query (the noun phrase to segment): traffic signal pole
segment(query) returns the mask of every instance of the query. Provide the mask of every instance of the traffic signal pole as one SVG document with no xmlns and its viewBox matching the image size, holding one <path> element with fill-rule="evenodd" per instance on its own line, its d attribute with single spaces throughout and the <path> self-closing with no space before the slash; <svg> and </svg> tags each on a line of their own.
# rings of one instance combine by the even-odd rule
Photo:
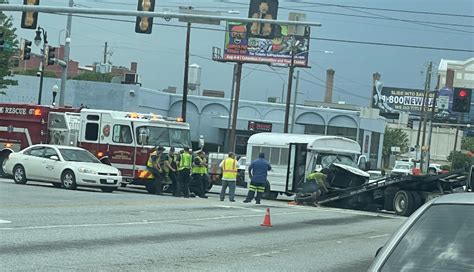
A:
<svg viewBox="0 0 474 272">
<path fill-rule="evenodd" d="M 71 35 L 72 23 L 72 14 L 68 14 L 67 21 L 66 32 L 66 36 L 64 50 L 64 59 L 63 59 L 66 64 L 63 68 L 61 76 L 61 83 L 59 95 L 59 107 L 63 107 L 65 102 L 66 85 L 67 81 L 68 71 L 69 60 L 70 50 L 70 44 L 71 40 L 70 39 Z M 73 0 L 69 0 L 69 7 L 73 7 L 74 3 L 74 1 Z"/>
</svg>

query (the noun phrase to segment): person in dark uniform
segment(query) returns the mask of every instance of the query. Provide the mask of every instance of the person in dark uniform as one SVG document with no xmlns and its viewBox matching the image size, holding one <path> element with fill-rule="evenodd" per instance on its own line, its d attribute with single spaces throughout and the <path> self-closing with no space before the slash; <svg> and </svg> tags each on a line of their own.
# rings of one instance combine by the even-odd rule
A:
<svg viewBox="0 0 474 272">
<path fill-rule="evenodd" d="M 175 153 L 175 148 L 171 146 L 170 151 L 168 157 L 168 166 L 170 170 L 169 173 L 169 178 L 170 178 L 172 182 L 172 186 L 173 196 L 180 196 L 176 193 L 178 193 L 178 166 L 177 168 L 178 155 L 179 154 Z"/>
<path fill-rule="evenodd" d="M 249 174 L 251 181 L 249 188 L 248 194 L 246 199 L 242 202 L 247 203 L 251 202 L 257 192 L 256 199 L 256 204 L 260 204 L 261 199 L 265 190 L 265 185 L 267 181 L 267 174 L 270 169 L 271 171 L 271 166 L 269 162 L 265 158 L 264 153 L 260 153 L 259 158 L 253 161 L 249 167 Z"/>
<path fill-rule="evenodd" d="M 156 188 L 156 192 L 157 194 L 161 194 L 161 184 L 164 177 L 163 172 L 163 170 L 161 162 L 161 158 L 165 149 L 161 146 L 156 147 L 152 148 L 147 163 L 147 170 L 151 172 L 154 177 L 154 183 L 147 186 L 152 186 Z"/>
<path fill-rule="evenodd" d="M 208 198 L 205 194 L 205 189 L 207 170 L 207 164 L 205 158 L 204 152 L 202 150 L 197 152 L 197 156 L 193 159 L 192 176 L 192 181 L 190 187 L 190 191 L 191 191 L 201 198 Z"/>
</svg>

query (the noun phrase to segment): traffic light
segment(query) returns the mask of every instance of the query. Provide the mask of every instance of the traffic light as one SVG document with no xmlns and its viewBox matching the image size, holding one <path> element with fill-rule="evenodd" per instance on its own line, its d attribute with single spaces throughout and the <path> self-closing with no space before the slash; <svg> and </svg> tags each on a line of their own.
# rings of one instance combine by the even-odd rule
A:
<svg viewBox="0 0 474 272">
<path fill-rule="evenodd" d="M 467 113 L 470 112 L 471 97 L 472 93 L 472 89 L 462 88 L 454 88 L 453 101 L 452 111 L 457 112 L 463 113 Z"/>
<path fill-rule="evenodd" d="M 28 40 L 23 40 L 22 38 L 20 48 L 20 59 L 25 60 L 29 60 L 31 55 L 31 50 L 30 46 L 32 45 L 32 42 Z"/>
<path fill-rule="evenodd" d="M 0 51 L 3 51 L 4 49 L 4 35 L 3 31 L 0 31 Z"/>
<path fill-rule="evenodd" d="M 45 51 L 46 60 L 46 64 L 49 65 L 54 65 L 55 63 L 55 54 L 56 48 L 51 46 L 47 46 L 46 50 L 48 51 L 46 53 Z"/>
<path fill-rule="evenodd" d="M 413 119 L 409 119 L 407 125 L 408 128 L 413 129 Z"/>
<path fill-rule="evenodd" d="M 138 33 L 147 34 L 151 34 L 152 30 L 153 22 L 153 17 L 137 17 L 136 20 L 135 32 Z M 138 3 L 137 10 L 140 11 L 144 11 L 153 12 L 155 8 L 155 0 L 139 0 Z"/>
<path fill-rule="evenodd" d="M 36 29 L 37 25 L 38 16 L 38 12 L 22 12 L 21 27 L 21 28 L 30 29 Z M 23 5 L 39 5 L 40 0 L 23 0 Z"/>
</svg>

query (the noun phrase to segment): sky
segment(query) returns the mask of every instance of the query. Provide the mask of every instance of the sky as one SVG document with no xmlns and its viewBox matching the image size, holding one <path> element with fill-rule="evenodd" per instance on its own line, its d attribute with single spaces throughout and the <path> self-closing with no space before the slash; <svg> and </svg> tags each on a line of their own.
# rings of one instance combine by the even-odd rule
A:
<svg viewBox="0 0 474 272">
<path fill-rule="evenodd" d="M 319 40 L 324 39 L 350 40 L 394 44 L 474 50 L 474 0 L 408 0 L 386 1 L 370 0 L 319 1 L 307 0 L 279 0 L 278 20 L 286 20 L 289 12 L 305 12 L 308 21 L 320 22 L 323 26 L 311 28 L 311 39 L 309 59 L 311 68 L 300 69 L 298 103 L 308 100 L 319 101 L 324 100 L 326 69 L 335 69 L 335 87 L 333 100 L 364 106 L 368 105 L 371 91 L 372 73 L 380 73 L 385 86 L 423 89 L 426 67 L 431 60 L 436 69 L 441 59 L 465 60 L 474 56 L 474 52 L 465 52 L 371 45 Z M 168 22 L 156 17 L 154 22 L 166 25 L 154 25 L 152 35 L 134 33 L 135 17 L 112 17 L 92 15 L 99 18 L 129 20 L 134 22 L 121 22 L 73 16 L 71 43 L 71 59 L 78 61 L 82 67 L 99 61 L 103 58 L 104 43 L 107 42 L 112 53 L 109 58 L 113 65 L 129 67 L 131 62 L 138 61 L 138 72 L 141 76 L 143 87 L 161 90 L 173 85 L 181 92 L 183 84 L 183 78 L 186 25 L 174 19 Z M 195 63 L 202 67 L 201 89 L 226 91 L 226 97 L 230 97 L 233 64 L 212 61 L 212 47 L 224 47 L 225 26 L 222 22 L 221 26 L 193 25 L 190 48 L 191 53 L 190 64 Z M 266 65 L 244 64 L 242 76 L 241 99 L 263 101 L 272 96 L 281 97 L 283 87 L 288 78 L 288 69 L 271 67 Z M 228 16 L 247 17 L 249 1 L 233 0 L 199 0 L 175 1 L 157 0 L 155 11 L 171 10 L 177 12 L 179 6 L 192 6 L 196 9 L 214 11 L 240 11 L 240 14 Z M 64 37 L 66 15 L 39 14 L 38 24 L 47 30 L 50 44 L 56 47 Z M 137 0 L 74 0 L 76 7 L 136 10 Z M 9 12 L 13 17 L 18 37 L 33 40 L 36 32 L 20 28 L 21 12 Z M 41 0 L 41 6 L 67 6 L 68 0 Z M 22 4 L 23 0 L 10 0 L 10 4 Z M 33 52 L 39 52 L 39 48 L 33 47 Z M 452 15 L 435 15 L 431 13 L 440 13 Z M 200 27 L 216 29 L 212 30 L 199 29 Z M 392 9 L 401 11 L 389 11 L 379 9 Z M 334 52 L 329 55 L 323 51 Z M 436 84 L 434 75 L 432 85 Z M 417 11 L 416 13 L 402 11 Z"/>
</svg>

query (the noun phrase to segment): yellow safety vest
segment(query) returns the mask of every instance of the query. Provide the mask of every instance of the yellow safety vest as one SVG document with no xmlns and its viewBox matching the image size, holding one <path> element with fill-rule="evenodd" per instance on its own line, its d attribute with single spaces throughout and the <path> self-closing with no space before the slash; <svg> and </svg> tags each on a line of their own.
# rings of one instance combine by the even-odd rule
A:
<svg viewBox="0 0 474 272">
<path fill-rule="evenodd" d="M 223 170 L 223 179 L 228 180 L 236 180 L 237 176 L 237 168 L 236 166 L 237 162 L 236 160 L 231 158 L 226 158 L 228 159 L 225 159 L 222 166 Z"/>
<path fill-rule="evenodd" d="M 191 169 L 191 163 L 192 159 L 190 154 L 185 152 L 185 153 L 182 154 L 181 157 L 178 169 L 180 171 L 184 169 Z"/>
<path fill-rule="evenodd" d="M 200 156 L 196 157 L 199 161 L 199 165 L 194 165 L 193 163 L 192 172 L 194 174 L 206 174 L 207 172 L 207 168 L 205 166 L 201 166 L 203 160 Z"/>
<path fill-rule="evenodd" d="M 147 163 L 147 167 L 154 168 L 155 168 L 155 166 L 152 159 L 152 156 L 157 156 L 157 151 L 154 151 L 150 153 Z"/>
</svg>

